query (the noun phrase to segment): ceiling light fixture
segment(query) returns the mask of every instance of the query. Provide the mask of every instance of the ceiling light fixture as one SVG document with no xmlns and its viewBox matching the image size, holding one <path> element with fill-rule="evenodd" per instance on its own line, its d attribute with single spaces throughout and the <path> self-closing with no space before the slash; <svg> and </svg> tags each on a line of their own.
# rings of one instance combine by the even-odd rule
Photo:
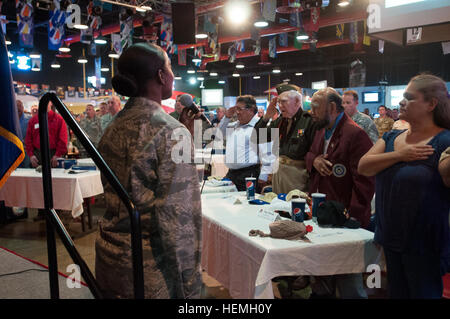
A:
<svg viewBox="0 0 450 319">
<path fill-rule="evenodd" d="M 225 10 L 228 20 L 234 25 L 240 25 L 247 21 L 250 14 L 250 5 L 249 1 L 237 0 L 232 0 L 234 1 L 229 1 L 225 6 Z"/>
<path fill-rule="evenodd" d="M 41 54 L 38 52 L 34 51 L 30 53 L 29 57 L 35 59 L 39 59 L 41 58 Z"/>
<path fill-rule="evenodd" d="M 100 0 L 100 1 L 108 3 L 115 4 L 113 5 L 123 6 L 136 9 L 136 10 L 141 9 L 147 11 L 149 11 L 153 9 L 149 6 L 141 6 L 133 5 L 126 3 L 123 1 L 105 0 Z"/>
<path fill-rule="evenodd" d="M 109 71 L 109 67 L 102 67 L 101 70 L 101 72 L 108 72 Z"/>
<path fill-rule="evenodd" d="M 210 72 L 210 74 L 208 75 L 213 76 L 218 76 L 218 73 L 216 72 Z"/>
<path fill-rule="evenodd" d="M 117 59 L 121 56 L 114 51 L 110 51 L 108 55 L 108 57 L 112 58 Z"/>
<path fill-rule="evenodd" d="M 194 74 L 195 72 L 196 71 L 192 69 L 188 69 L 187 72 L 189 74 Z"/>
<path fill-rule="evenodd" d="M 240 63 L 236 64 L 236 68 L 241 69 L 245 68 L 245 65 L 243 63 L 239 62 Z"/>
<path fill-rule="evenodd" d="M 11 45 L 11 42 L 8 37 L 5 36 L 5 44 L 7 45 Z"/>
<path fill-rule="evenodd" d="M 304 41 L 309 39 L 309 35 L 304 31 L 300 31 L 298 35 L 297 34 L 296 39 L 300 41 Z"/>
<path fill-rule="evenodd" d="M 343 7 L 345 7 L 349 5 L 350 3 L 350 1 L 345 0 L 341 0 L 338 4 L 338 6 Z"/>
<path fill-rule="evenodd" d="M 275 73 L 279 73 L 282 71 L 277 67 L 275 68 L 274 68 L 272 72 Z"/>
<path fill-rule="evenodd" d="M 225 81 L 223 80 L 219 80 L 218 83 L 221 84 L 225 84 Z"/>
<path fill-rule="evenodd" d="M 87 58 L 83 55 L 78 58 L 78 63 L 84 64 L 88 62 Z"/>
<path fill-rule="evenodd" d="M 62 52 L 66 53 L 71 51 L 71 49 L 64 43 L 59 49 L 60 52 Z"/>
<path fill-rule="evenodd" d="M 253 79 L 260 79 L 260 76 L 253 76 Z"/>
<path fill-rule="evenodd" d="M 194 63 L 200 63 L 202 60 L 199 58 L 193 58 L 192 61 Z"/>
<path fill-rule="evenodd" d="M 294 74 L 297 76 L 301 76 L 304 74 L 302 72 L 298 72 Z"/>
<path fill-rule="evenodd" d="M 176 75 L 175 75 L 174 79 L 177 80 L 182 80 L 182 77 L 178 74 Z"/>
<path fill-rule="evenodd" d="M 61 65 L 56 59 L 51 63 L 51 68 L 58 69 L 62 66 Z"/>
<path fill-rule="evenodd" d="M 238 77 L 241 75 L 237 73 L 233 73 L 232 76 L 234 77 Z"/>
<path fill-rule="evenodd" d="M 94 41 L 95 43 L 100 45 L 107 44 L 107 42 L 106 38 L 102 36 L 98 36 Z"/>
</svg>

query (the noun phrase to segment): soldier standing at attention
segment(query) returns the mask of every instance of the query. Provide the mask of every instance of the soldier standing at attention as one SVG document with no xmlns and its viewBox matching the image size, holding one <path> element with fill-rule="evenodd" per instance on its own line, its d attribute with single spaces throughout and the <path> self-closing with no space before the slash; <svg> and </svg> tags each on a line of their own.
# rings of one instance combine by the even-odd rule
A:
<svg viewBox="0 0 450 319">
<path fill-rule="evenodd" d="M 279 128 L 279 151 L 278 168 L 273 175 L 272 182 L 273 191 L 276 193 L 288 193 L 295 188 L 305 192 L 309 191 L 309 174 L 307 170 L 304 158 L 312 144 L 316 130 L 316 126 L 313 122 L 311 115 L 302 109 L 303 104 L 302 101 L 301 89 L 294 85 L 282 83 L 276 87 L 278 95 L 270 103 L 264 116 L 256 123 L 255 128 L 261 137 L 261 129 L 267 129 L 268 142 L 273 141 L 277 137 L 271 135 L 271 128 Z M 269 120 L 277 114 L 276 106 L 278 102 L 281 116 L 274 120 L 268 125 Z"/>
<path fill-rule="evenodd" d="M 191 161 L 187 163 L 175 163 L 171 156 L 172 148 L 179 142 L 170 138 L 175 129 L 187 130 L 185 126 L 165 112 L 161 106 L 161 100 L 171 97 L 174 77 L 169 59 L 165 51 L 153 44 L 139 43 L 133 45 L 123 52 L 118 62 L 118 73 L 112 80 L 113 87 L 119 94 L 130 97 L 124 108 L 107 128 L 98 146 L 99 151 L 129 194 L 141 216 L 145 298 L 199 298 L 202 285 L 201 268 L 201 203 L 197 172 L 193 157 L 193 143 L 191 143 Z M 106 205 L 105 215 L 99 221 L 99 233 L 96 243 L 96 278 L 106 298 L 133 298 L 133 273 L 130 236 L 130 224 L 128 212 L 110 185 L 104 181 Z"/>
<path fill-rule="evenodd" d="M 344 92 L 342 98 L 342 104 L 345 110 L 345 113 L 366 132 L 373 143 L 375 143 L 378 139 L 378 130 L 375 124 L 371 118 L 367 115 L 361 112 L 359 112 L 357 108 L 359 99 L 356 91 L 350 90 Z"/>
<path fill-rule="evenodd" d="M 383 134 L 387 132 L 391 131 L 394 123 L 393 119 L 387 116 L 387 111 L 385 106 L 381 105 L 380 107 L 379 105 L 378 111 L 380 115 L 380 117 L 374 120 L 375 124 L 377 127 L 379 134 L 379 138 L 382 138 Z"/>
<path fill-rule="evenodd" d="M 96 148 L 98 144 L 102 135 L 101 121 L 99 116 L 97 116 L 93 105 L 91 104 L 87 104 L 86 109 L 86 117 L 80 121 L 80 126 L 88 136 L 92 143 L 93 143 Z M 80 152 L 80 157 L 88 157 L 86 150 L 82 146 L 80 142 L 77 146 Z"/>
</svg>

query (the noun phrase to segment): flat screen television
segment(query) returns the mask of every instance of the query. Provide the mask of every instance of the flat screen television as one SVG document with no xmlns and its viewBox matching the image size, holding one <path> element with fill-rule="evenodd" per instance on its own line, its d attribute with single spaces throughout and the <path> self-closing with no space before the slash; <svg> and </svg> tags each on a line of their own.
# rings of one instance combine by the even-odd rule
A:
<svg viewBox="0 0 450 319">
<path fill-rule="evenodd" d="M 223 89 L 202 89 L 202 106 L 222 106 L 224 105 L 223 96 Z"/>
<path fill-rule="evenodd" d="M 381 99 L 380 92 L 375 91 L 372 91 L 368 92 L 363 92 L 362 95 L 362 101 L 364 104 L 369 103 L 381 103 Z"/>
</svg>

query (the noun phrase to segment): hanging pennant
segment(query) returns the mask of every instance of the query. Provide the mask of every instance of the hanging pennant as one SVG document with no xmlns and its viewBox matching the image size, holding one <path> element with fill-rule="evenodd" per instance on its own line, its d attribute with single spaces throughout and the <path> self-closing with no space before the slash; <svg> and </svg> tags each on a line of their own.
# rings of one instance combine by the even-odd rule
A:
<svg viewBox="0 0 450 319">
<path fill-rule="evenodd" d="M 283 34 L 279 34 L 278 37 L 279 41 L 279 45 L 282 47 L 287 47 L 288 45 L 288 34 L 286 33 L 281 33 Z"/>
<path fill-rule="evenodd" d="M 240 40 L 242 41 L 238 41 L 234 42 L 236 43 L 236 48 L 237 52 L 243 52 L 245 51 L 245 47 L 244 40 Z"/>
<path fill-rule="evenodd" d="M 178 50 L 178 65 L 182 66 L 186 66 L 187 64 L 187 62 L 186 49 L 182 49 L 184 50 Z"/>
<path fill-rule="evenodd" d="M 336 24 L 336 35 L 338 39 L 343 40 L 344 38 L 344 26 L 346 25 L 342 24 L 338 24 L 337 26 Z"/>
<path fill-rule="evenodd" d="M 367 46 L 370 46 L 371 44 L 371 40 L 369 35 L 368 37 L 367 30 L 367 22 L 368 21 L 364 20 L 364 29 L 363 44 Z"/>
<path fill-rule="evenodd" d="M 111 34 L 111 40 L 113 48 L 113 49 L 117 54 L 121 55 L 123 49 L 121 43 L 121 35 L 119 34 Z"/>
<path fill-rule="evenodd" d="M 19 34 L 19 43 L 21 47 L 32 48 L 33 46 L 33 26 L 34 28 L 33 19 L 33 5 L 31 0 L 16 0 L 16 10 L 17 22 Z"/>
<path fill-rule="evenodd" d="M 133 27 L 133 16 L 125 11 L 125 13 L 122 13 L 120 17 L 121 17 L 120 22 L 120 28 L 121 44 L 122 50 L 125 49 L 133 44 L 133 42 L 132 37 L 134 32 Z"/>
<path fill-rule="evenodd" d="M 277 54 L 276 36 L 272 36 L 269 40 L 269 57 L 272 58 L 276 58 Z"/>
<path fill-rule="evenodd" d="M 320 12 L 320 8 L 318 7 L 314 7 L 310 9 L 310 20 L 307 27 L 307 31 L 312 32 L 318 32 L 319 30 L 319 24 Z"/>
<path fill-rule="evenodd" d="M 235 62 L 237 50 L 236 49 L 236 42 L 235 42 L 228 48 L 229 62 L 229 63 L 233 63 Z"/>
<path fill-rule="evenodd" d="M 358 43 L 358 26 L 357 22 L 353 22 L 351 23 L 350 24 L 350 42 L 353 43 Z"/>
<path fill-rule="evenodd" d="M 262 13 L 263 18 L 268 21 L 275 22 L 276 16 L 277 0 L 264 0 L 264 3 Z"/>
<path fill-rule="evenodd" d="M 366 68 L 364 64 L 359 60 L 355 60 L 357 61 L 353 61 L 350 65 L 350 69 L 349 76 L 350 76 L 349 81 L 349 87 L 363 87 L 365 86 L 366 76 Z"/>
<path fill-rule="evenodd" d="M 0 17 L 1 30 L 4 35 L 6 35 L 6 24 L 8 23 L 8 19 L 7 21 L 6 16 L 2 15 Z M 1 1 L 0 3 L 0 10 L 1 8 Z"/>
<path fill-rule="evenodd" d="M 65 30 L 66 12 L 61 9 L 60 4 L 60 0 L 54 0 L 53 5 L 53 10 L 49 11 L 48 36 L 48 49 L 53 51 L 57 51 L 62 44 L 65 34 Z"/>
<path fill-rule="evenodd" d="M 384 52 L 384 40 L 379 40 L 379 52 L 383 54 Z"/>
<path fill-rule="evenodd" d="M 261 49 L 261 41 L 262 40 L 258 39 L 253 47 L 254 47 L 254 54 L 256 55 L 260 55 Z"/>
<path fill-rule="evenodd" d="M 172 21 L 170 18 L 168 18 L 164 17 L 161 25 L 160 42 L 161 46 L 168 54 L 172 54 L 176 52 L 176 47 L 173 43 Z"/>
</svg>

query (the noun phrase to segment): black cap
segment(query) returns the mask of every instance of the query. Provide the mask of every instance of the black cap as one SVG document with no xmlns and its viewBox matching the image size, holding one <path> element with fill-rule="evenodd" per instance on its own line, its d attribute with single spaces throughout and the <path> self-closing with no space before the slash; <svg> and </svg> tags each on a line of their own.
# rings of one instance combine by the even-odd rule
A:
<svg viewBox="0 0 450 319">
<path fill-rule="evenodd" d="M 277 94 L 279 95 L 284 92 L 289 91 L 296 91 L 300 93 L 301 93 L 301 91 L 300 87 L 297 86 L 292 84 L 283 83 L 276 86 Z"/>
<path fill-rule="evenodd" d="M 345 227 L 349 228 L 356 229 L 360 227 L 360 222 L 354 219 L 350 218 L 347 210 L 344 205 L 338 202 L 334 201 L 324 201 L 317 209 L 317 220 L 319 225 L 330 225 L 336 227 Z"/>
</svg>

